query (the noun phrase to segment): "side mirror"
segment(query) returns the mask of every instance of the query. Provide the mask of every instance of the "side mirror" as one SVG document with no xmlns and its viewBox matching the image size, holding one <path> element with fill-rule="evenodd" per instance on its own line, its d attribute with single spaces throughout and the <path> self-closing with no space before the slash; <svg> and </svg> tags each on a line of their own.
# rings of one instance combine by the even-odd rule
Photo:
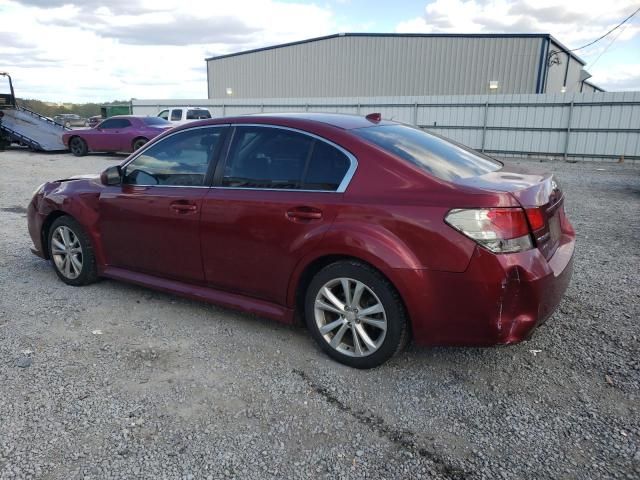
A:
<svg viewBox="0 0 640 480">
<path fill-rule="evenodd" d="M 117 165 L 108 168 L 102 172 L 100 178 L 102 184 L 108 186 L 117 185 L 121 184 L 122 180 L 122 171 L 121 166 Z"/>
</svg>

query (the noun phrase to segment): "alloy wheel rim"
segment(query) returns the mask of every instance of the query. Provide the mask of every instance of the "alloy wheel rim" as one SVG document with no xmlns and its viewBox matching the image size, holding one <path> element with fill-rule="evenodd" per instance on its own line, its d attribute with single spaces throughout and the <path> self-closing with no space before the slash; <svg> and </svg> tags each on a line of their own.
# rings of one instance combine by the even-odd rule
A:
<svg viewBox="0 0 640 480">
<path fill-rule="evenodd" d="M 358 280 L 343 277 L 334 279 L 325 284 L 317 293 L 314 305 L 314 313 L 316 324 L 324 340 L 335 350 L 343 354 L 354 357 L 364 357 L 372 354 L 378 350 L 384 341 L 388 325 L 384 306 L 376 294 L 365 284 Z"/>
<path fill-rule="evenodd" d="M 83 254 L 81 245 L 78 237 L 68 226 L 60 226 L 53 232 L 51 243 L 51 254 L 57 269 L 62 275 L 69 279 L 74 279 L 78 277 L 82 271 L 83 261 Z"/>
<path fill-rule="evenodd" d="M 81 145 L 80 140 L 76 139 L 75 138 L 72 142 L 72 149 L 73 153 L 77 153 L 81 151 Z"/>
</svg>

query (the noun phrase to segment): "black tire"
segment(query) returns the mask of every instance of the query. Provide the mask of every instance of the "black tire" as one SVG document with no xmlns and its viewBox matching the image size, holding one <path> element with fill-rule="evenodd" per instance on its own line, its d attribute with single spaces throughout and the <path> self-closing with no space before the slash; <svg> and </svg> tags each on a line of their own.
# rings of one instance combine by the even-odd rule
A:
<svg viewBox="0 0 640 480">
<path fill-rule="evenodd" d="M 77 137 L 72 137 L 69 143 L 69 148 L 72 154 L 78 157 L 85 156 L 88 152 L 88 148 L 87 144 L 85 140 L 81 138 L 76 136 Z"/>
<path fill-rule="evenodd" d="M 132 144 L 132 151 L 136 151 L 148 142 L 148 139 L 144 138 L 138 138 L 134 140 Z"/>
<path fill-rule="evenodd" d="M 90 239 L 80 224 L 73 218 L 69 216 L 61 216 L 54 221 L 48 232 L 47 244 L 49 254 L 54 270 L 59 278 L 68 285 L 77 286 L 87 285 L 96 281 L 98 277 L 95 257 L 93 248 Z M 69 259 L 69 272 L 74 272 L 70 275 L 65 273 L 65 268 L 60 265 L 60 260 L 69 254 L 61 255 L 56 255 L 55 252 L 61 251 L 57 246 L 62 238 L 66 247 L 66 243 L 59 233 L 60 228 L 67 228 L 71 233 L 69 237 L 74 242 L 68 242 L 74 245 L 79 244 L 80 251 L 70 254 L 74 256 L 75 260 L 80 260 L 81 267 L 77 273 L 77 267 Z"/>
<path fill-rule="evenodd" d="M 311 335 L 325 353 L 339 362 L 352 367 L 363 369 L 374 368 L 384 363 L 405 347 L 409 336 L 408 320 L 402 300 L 393 285 L 377 270 L 365 264 L 355 261 L 339 261 L 326 266 L 313 277 L 305 294 L 305 320 Z M 334 282 L 340 289 L 339 279 L 348 279 L 347 285 L 354 285 L 354 292 L 348 294 L 355 298 L 355 285 L 359 282 L 367 288 L 360 301 L 345 315 L 330 312 L 331 320 L 325 320 L 325 324 L 340 322 L 350 325 L 337 327 L 329 332 L 321 333 L 316 316 L 316 299 L 322 288 Z M 383 336 L 379 336 L 383 330 L 352 317 L 348 319 L 346 315 L 357 315 L 360 307 L 360 314 L 369 306 L 360 303 L 366 300 L 365 295 L 369 296 L 370 304 L 381 304 L 384 310 L 378 318 L 386 319 L 386 330 Z M 356 339 L 354 333 L 359 328 L 366 328 L 369 340 L 378 338 L 379 346 L 368 353 L 356 352 L 356 342 L 363 346 L 368 345 Z M 331 346 L 327 337 L 336 338 L 340 329 L 344 329 L 343 336 L 344 342 L 340 341 L 337 349 Z M 338 298 L 344 302 L 344 297 Z M 348 344 L 350 339 L 352 349 Z"/>
</svg>

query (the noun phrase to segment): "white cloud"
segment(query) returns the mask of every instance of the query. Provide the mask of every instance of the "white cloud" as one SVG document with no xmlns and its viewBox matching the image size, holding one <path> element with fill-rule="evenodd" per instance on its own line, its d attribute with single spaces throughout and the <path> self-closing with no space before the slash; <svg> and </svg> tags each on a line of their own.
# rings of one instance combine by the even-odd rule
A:
<svg viewBox="0 0 640 480">
<path fill-rule="evenodd" d="M 231 2 L 203 0 L 22 0 L 0 0 L 0 70 L 13 73 L 17 95 L 55 101 L 101 101 L 133 98 L 206 98 L 206 82 L 205 57 L 352 30 L 334 11 L 341 0 L 305 4 L 303 0 L 235 0 Z M 576 47 L 600 35 L 637 7 L 637 0 L 616 0 L 607 2 L 587 0 L 481 0 L 437 0 L 425 7 L 424 15 L 399 23 L 398 32 L 549 32 L 570 47 Z M 634 59 L 611 68 L 612 47 L 593 71 L 593 81 L 607 88 L 621 88 L 625 85 L 638 85 L 638 49 Z M 632 42 L 640 45 L 638 20 L 621 32 L 615 47 Z M 606 46 L 606 41 L 578 53 L 592 62 Z M 369 18 L 364 11 L 355 21 L 361 22 L 359 29 L 370 29 Z"/>
<path fill-rule="evenodd" d="M 634 11 L 638 7 L 637 0 L 618 0 L 609 2 L 598 0 L 565 0 L 561 2 L 554 0 L 438 0 L 426 6 L 423 15 L 400 23 L 397 27 L 398 32 L 499 33 L 505 32 L 518 33 L 550 33 L 572 48 L 596 38 Z M 640 33 L 640 25 L 630 25 L 619 39 L 621 41 L 629 40 Z"/>
<path fill-rule="evenodd" d="M 232 2 L 212 2 L 208 0 L 116 0 L 106 3 L 101 0 L 29 0 L 19 3 L 8 0 L 0 0 L 0 69 L 12 73 L 17 95 L 56 101 L 104 101 L 113 99 L 144 98 L 206 98 L 206 80 L 205 57 L 333 33 L 339 29 L 332 11 L 327 7 L 274 0 L 236 0 Z"/>
<path fill-rule="evenodd" d="M 608 91 L 624 90 L 625 91 L 640 91 L 640 63 L 634 64 L 622 64 L 614 66 L 604 67 L 595 67 L 592 72 L 593 76 L 592 81 Z"/>
</svg>

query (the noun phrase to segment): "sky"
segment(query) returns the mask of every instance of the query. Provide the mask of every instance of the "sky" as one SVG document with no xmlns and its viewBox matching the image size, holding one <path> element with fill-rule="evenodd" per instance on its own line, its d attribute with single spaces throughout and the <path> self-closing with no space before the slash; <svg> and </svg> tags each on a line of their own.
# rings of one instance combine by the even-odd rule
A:
<svg viewBox="0 0 640 480">
<path fill-rule="evenodd" d="M 321 0 L 314 1 L 290 0 L 0 0 L 0 71 L 7 71 L 12 75 L 17 96 L 48 101 L 82 102 L 127 99 L 207 98 L 206 57 L 343 32 L 408 33 L 550 33 L 570 49 L 577 48 L 599 37 L 639 7 L 640 0 Z M 575 53 L 587 62 L 586 68 L 593 76 L 591 81 L 609 91 L 640 90 L 640 12 L 631 21 L 600 42 Z M 0 91 L 5 88 L 0 77 Z"/>
</svg>

